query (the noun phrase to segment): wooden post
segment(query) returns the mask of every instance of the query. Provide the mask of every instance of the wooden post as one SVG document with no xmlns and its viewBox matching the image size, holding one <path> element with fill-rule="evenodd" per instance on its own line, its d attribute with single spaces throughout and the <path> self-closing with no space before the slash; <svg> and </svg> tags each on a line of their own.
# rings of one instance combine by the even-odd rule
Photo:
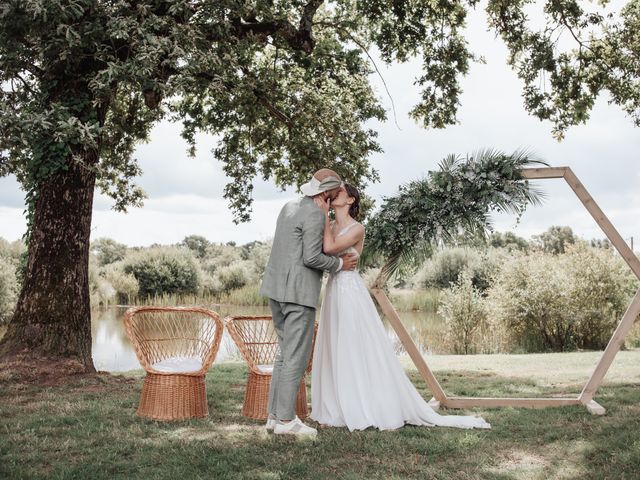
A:
<svg viewBox="0 0 640 480">
<path fill-rule="evenodd" d="M 640 279 L 640 260 L 634 253 L 626 242 L 614 227 L 606 216 L 570 168 L 566 167 L 564 178 L 569 185 L 590 214 L 632 270 L 638 279 Z"/>
<path fill-rule="evenodd" d="M 403 325 L 396 311 L 383 290 L 375 288 L 372 288 L 371 292 L 394 329 L 407 352 L 431 391 L 437 402 L 443 403 L 446 399 L 446 394 L 424 360 L 418 349 Z"/>
<path fill-rule="evenodd" d="M 582 403 L 587 404 L 592 401 L 594 394 L 601 384 L 604 377 L 614 358 L 624 343 L 626 337 L 633 325 L 640 312 L 640 288 L 633 298 L 621 321 L 612 336 L 602 356 L 589 380 L 582 391 L 580 398 Z"/>
<path fill-rule="evenodd" d="M 580 395 L 572 398 L 495 398 L 469 397 L 448 397 L 443 390 L 401 322 L 399 316 L 381 287 L 387 282 L 384 266 L 379 276 L 371 289 L 372 294 L 382 309 L 418 370 L 434 395 L 429 404 L 435 409 L 441 406 L 452 408 L 485 407 L 506 407 L 539 408 L 568 405 L 584 405 L 590 413 L 600 415 L 605 414 L 605 409 L 592 399 L 637 317 L 640 313 L 640 289 L 635 295 L 616 329 L 595 369 Z M 521 171 L 524 178 L 533 179 L 563 178 L 571 188 L 636 276 L 640 279 L 640 260 L 633 251 L 633 237 L 629 247 L 569 167 L 547 167 L 543 168 L 528 168 Z"/>
</svg>

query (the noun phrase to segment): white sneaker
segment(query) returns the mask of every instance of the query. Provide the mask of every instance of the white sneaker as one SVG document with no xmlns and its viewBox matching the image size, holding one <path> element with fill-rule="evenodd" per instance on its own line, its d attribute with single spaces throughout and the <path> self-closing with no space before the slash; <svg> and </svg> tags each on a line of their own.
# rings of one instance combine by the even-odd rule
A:
<svg viewBox="0 0 640 480">
<path fill-rule="evenodd" d="M 269 413 L 266 424 L 266 429 L 268 433 L 273 433 L 275 425 L 276 425 L 277 421 L 275 415 Z"/>
<path fill-rule="evenodd" d="M 289 422 L 284 423 L 278 420 L 274 429 L 274 434 L 305 435 L 314 436 L 317 434 L 317 430 L 304 424 L 297 416 Z"/>
</svg>

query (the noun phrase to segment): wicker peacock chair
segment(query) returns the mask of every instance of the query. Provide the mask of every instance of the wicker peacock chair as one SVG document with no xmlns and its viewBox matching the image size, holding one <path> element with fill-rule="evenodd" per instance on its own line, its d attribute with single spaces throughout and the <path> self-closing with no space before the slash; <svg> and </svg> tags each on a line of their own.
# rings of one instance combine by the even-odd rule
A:
<svg viewBox="0 0 640 480">
<path fill-rule="evenodd" d="M 279 350 L 277 335 L 273 325 L 271 316 L 228 316 L 224 321 L 227 330 L 249 366 L 249 372 L 242 411 L 242 415 L 259 420 L 265 420 L 268 415 L 268 400 L 274 362 Z M 296 414 L 302 419 L 308 417 L 308 411 L 305 378 L 303 375 L 296 401 Z M 311 372 L 313 350 L 313 346 L 305 373 Z M 315 347 L 315 338 L 317 331 L 317 323 L 314 330 L 313 344 Z"/>
<path fill-rule="evenodd" d="M 205 375 L 217 355 L 223 331 L 223 325 L 218 313 L 203 308 L 181 307 L 135 307 L 127 310 L 124 319 L 126 331 L 134 347 L 139 361 L 147 373 L 144 382 L 137 415 L 157 420 L 182 420 L 195 417 L 207 417 L 208 411 L 205 384 Z"/>
</svg>

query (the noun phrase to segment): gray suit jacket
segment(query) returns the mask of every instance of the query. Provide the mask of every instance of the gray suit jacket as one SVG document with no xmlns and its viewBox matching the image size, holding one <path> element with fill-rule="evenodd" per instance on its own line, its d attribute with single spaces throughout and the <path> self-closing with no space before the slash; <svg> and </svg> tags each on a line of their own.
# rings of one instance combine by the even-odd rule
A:
<svg viewBox="0 0 640 480">
<path fill-rule="evenodd" d="M 260 294 L 281 302 L 293 303 L 314 308 L 317 307 L 321 286 L 323 270 L 335 272 L 341 263 L 338 257 L 325 255 L 322 250 L 325 215 L 312 198 L 305 196 L 287 203 L 282 209 L 278 217 L 273 244 L 260 289 Z"/>
</svg>

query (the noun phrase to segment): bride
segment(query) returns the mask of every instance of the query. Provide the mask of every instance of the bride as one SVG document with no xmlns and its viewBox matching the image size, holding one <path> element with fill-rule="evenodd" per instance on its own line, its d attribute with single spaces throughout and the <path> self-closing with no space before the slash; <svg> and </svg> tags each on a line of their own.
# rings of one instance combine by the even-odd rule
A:
<svg viewBox="0 0 640 480">
<path fill-rule="evenodd" d="M 435 412 L 421 396 L 408 378 L 395 354 L 367 288 L 359 273 L 355 271 L 339 271 L 330 275 L 321 309 L 318 332 L 313 355 L 312 386 L 312 419 L 323 425 L 332 426 L 346 426 L 351 431 L 375 427 L 381 430 L 396 429 L 406 424 L 466 428 L 492 428 L 484 419 L 473 416 L 441 415 Z M 352 252 L 358 255 L 362 252 L 365 233 L 364 227 L 356 221 L 359 211 L 359 193 L 355 187 L 345 184 L 334 201 L 316 199 L 316 203 L 328 215 L 329 209 L 334 208 L 336 222 L 325 221 L 323 248 L 326 254 L 335 255 Z"/>
</svg>

